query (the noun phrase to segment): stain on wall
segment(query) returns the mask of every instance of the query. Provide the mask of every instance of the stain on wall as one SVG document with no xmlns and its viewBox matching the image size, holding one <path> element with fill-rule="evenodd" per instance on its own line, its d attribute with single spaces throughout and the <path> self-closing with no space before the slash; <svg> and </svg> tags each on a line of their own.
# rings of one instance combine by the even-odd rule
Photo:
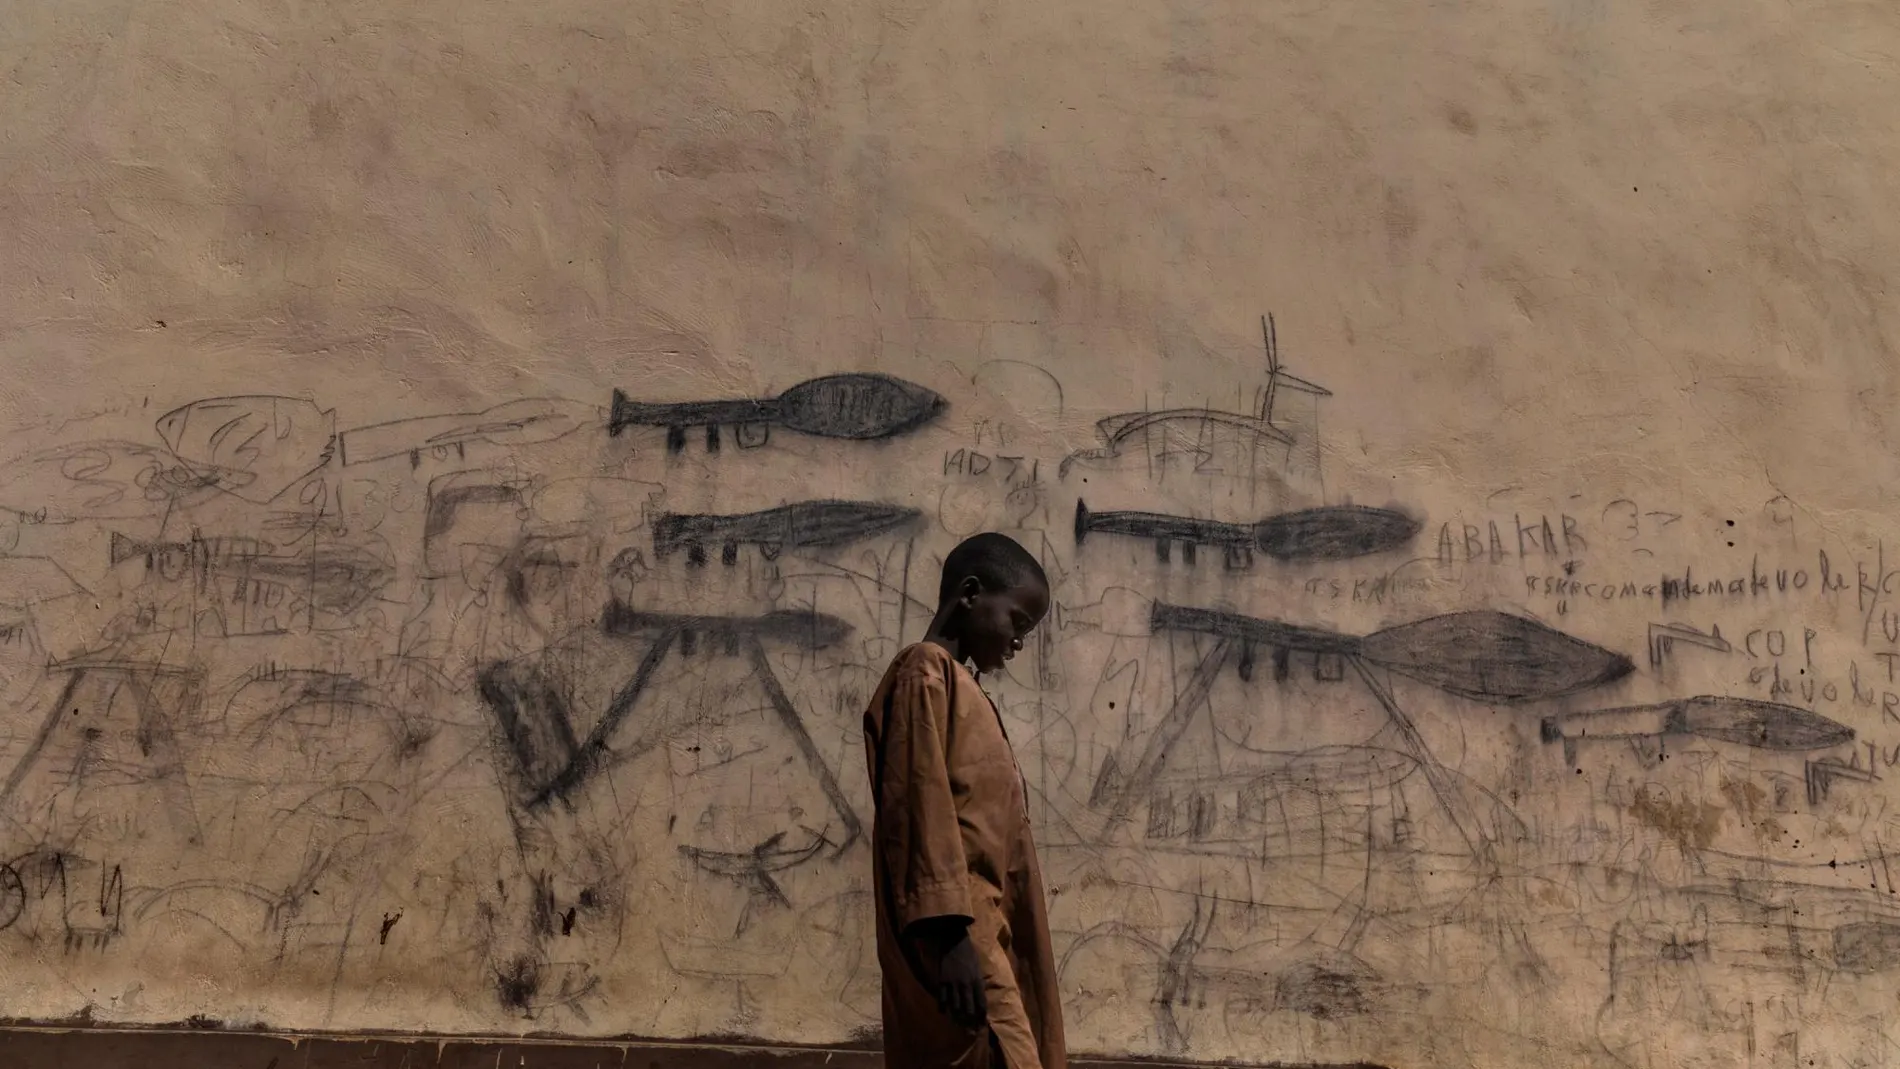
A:
<svg viewBox="0 0 1900 1069">
<path fill-rule="evenodd" d="M 102 0 L 26 14 L 0 52 L 15 90 L 0 129 L 0 879 L 1 995 L 11 1018 L 275 1028 L 859 1043 L 878 1028 L 859 716 L 886 662 L 927 623 L 942 554 L 977 530 L 1005 530 L 1038 553 L 1054 581 L 1052 615 L 994 692 L 1023 762 L 1048 879 L 1070 1036 L 1079 1050 L 1191 1062 L 1800 1067 L 1887 1065 L 1900 958 L 1888 783 L 1900 758 L 1900 550 L 1888 550 L 1895 375 L 1884 296 L 1900 272 L 1891 212 L 1900 152 L 1880 106 L 1900 14 L 1844 7 L 1798 25 L 1759 3 L 1724 13 L 1489 0 L 1470 7 L 1182 4 L 1119 12 L 1074 4 L 616 5 L 194 5 L 164 12 Z"/>
</svg>

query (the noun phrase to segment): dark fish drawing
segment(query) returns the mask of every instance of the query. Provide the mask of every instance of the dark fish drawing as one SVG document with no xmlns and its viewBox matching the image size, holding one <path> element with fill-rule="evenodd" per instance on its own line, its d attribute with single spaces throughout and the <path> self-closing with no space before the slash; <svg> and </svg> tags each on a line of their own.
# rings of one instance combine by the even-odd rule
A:
<svg viewBox="0 0 1900 1069">
<path fill-rule="evenodd" d="M 1635 667 L 1627 657 L 1583 641 L 1526 618 L 1485 610 L 1440 615 L 1385 629 L 1363 637 L 1216 610 L 1156 603 L 1151 612 L 1151 630 L 1208 633 L 1271 649 L 1352 658 L 1377 665 L 1461 697 L 1507 703 L 1548 699 L 1604 685 L 1628 674 Z"/>
<path fill-rule="evenodd" d="M 707 544 L 721 544 L 723 564 L 737 564 L 739 544 L 755 545 L 767 560 L 776 559 L 782 551 L 833 547 L 875 537 L 913 524 L 920 516 L 918 510 L 867 502 L 820 500 L 793 503 L 766 510 L 740 514 L 663 514 L 654 523 L 654 551 L 661 559 L 680 549 L 687 550 L 690 564 L 705 564 Z"/>
<path fill-rule="evenodd" d="M 603 414 L 597 407 L 562 398 L 524 398 L 500 404 L 479 412 L 430 415 L 363 426 L 344 431 L 339 437 L 339 458 L 344 466 L 360 465 L 406 455 L 412 468 L 419 465 L 424 452 L 441 455 L 452 449 L 460 460 L 469 444 L 482 443 L 513 447 L 553 442 L 587 426 L 600 424 Z"/>
<path fill-rule="evenodd" d="M 1325 506 L 1276 515 L 1249 525 L 1138 511 L 1092 512 L 1078 499 L 1074 530 L 1078 546 L 1092 531 L 1154 540 L 1159 560 L 1170 560 L 1172 544 L 1180 543 L 1184 559 L 1192 564 L 1196 545 L 1223 548 L 1229 568 L 1247 567 L 1255 549 L 1277 559 L 1289 561 L 1329 561 L 1350 559 L 1396 549 L 1408 543 L 1422 527 L 1418 520 L 1395 510 L 1353 505 Z"/>
<path fill-rule="evenodd" d="M 1673 735 L 1694 735 L 1718 741 L 1766 750 L 1803 751 L 1827 749 L 1853 740 L 1853 729 L 1810 710 L 1782 703 L 1722 696 L 1701 696 L 1650 704 L 1582 712 L 1544 719 L 1540 729 L 1545 742 L 1562 741 L 1570 753 L 1580 741 L 1663 737 Z"/>
<path fill-rule="evenodd" d="M 885 439 L 913 430 L 938 416 L 948 405 L 942 397 L 919 385 L 879 373 L 845 373 L 816 378 L 794 385 L 775 398 L 663 403 L 635 402 L 619 389 L 614 390 L 608 432 L 615 437 L 629 426 L 666 426 L 669 450 L 676 453 L 685 449 L 687 428 L 705 427 L 707 452 L 719 449 L 719 427 L 733 426 L 735 442 L 743 449 L 765 445 L 772 425 L 818 437 L 855 440 Z"/>
</svg>

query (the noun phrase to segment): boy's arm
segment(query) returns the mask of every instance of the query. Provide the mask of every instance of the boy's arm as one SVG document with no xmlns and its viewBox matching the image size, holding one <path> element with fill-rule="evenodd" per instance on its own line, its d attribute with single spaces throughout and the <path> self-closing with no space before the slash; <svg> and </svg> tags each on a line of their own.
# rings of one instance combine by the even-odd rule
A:
<svg viewBox="0 0 1900 1069">
<path fill-rule="evenodd" d="M 948 683 L 936 670 L 921 668 L 903 673 L 895 682 L 883 728 L 878 831 L 874 842 L 891 885 L 892 927 L 906 937 L 928 944 L 939 967 L 937 998 L 942 1011 L 968 1025 L 980 1024 L 986 1015 L 979 961 L 966 935 L 972 916 L 967 880 L 968 869 L 947 765 L 950 707 Z"/>
</svg>

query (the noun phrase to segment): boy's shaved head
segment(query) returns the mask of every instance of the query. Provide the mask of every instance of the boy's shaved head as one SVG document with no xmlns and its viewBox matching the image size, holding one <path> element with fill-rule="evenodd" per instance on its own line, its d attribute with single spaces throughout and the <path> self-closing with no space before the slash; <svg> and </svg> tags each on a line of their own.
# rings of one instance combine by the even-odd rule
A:
<svg viewBox="0 0 1900 1069">
<path fill-rule="evenodd" d="M 976 576 L 985 591 L 997 593 L 1019 586 L 1034 584 L 1047 591 L 1048 583 L 1046 573 L 1033 554 L 1013 539 L 1000 533 L 989 532 L 970 537 L 956 546 L 945 559 L 940 585 L 939 603 L 946 603 L 958 597 L 958 588 L 966 577 Z"/>
</svg>

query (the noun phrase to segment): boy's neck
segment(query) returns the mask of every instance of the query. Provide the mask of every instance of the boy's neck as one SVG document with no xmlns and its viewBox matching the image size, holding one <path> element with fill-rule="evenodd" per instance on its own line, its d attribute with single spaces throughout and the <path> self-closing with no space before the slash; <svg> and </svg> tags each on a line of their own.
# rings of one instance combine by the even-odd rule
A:
<svg viewBox="0 0 1900 1069">
<path fill-rule="evenodd" d="M 966 665 L 973 675 L 981 675 L 973 665 L 967 665 L 967 659 L 961 648 L 958 605 L 953 601 L 940 606 L 922 641 L 934 643 L 947 650 L 957 663 Z"/>
</svg>

